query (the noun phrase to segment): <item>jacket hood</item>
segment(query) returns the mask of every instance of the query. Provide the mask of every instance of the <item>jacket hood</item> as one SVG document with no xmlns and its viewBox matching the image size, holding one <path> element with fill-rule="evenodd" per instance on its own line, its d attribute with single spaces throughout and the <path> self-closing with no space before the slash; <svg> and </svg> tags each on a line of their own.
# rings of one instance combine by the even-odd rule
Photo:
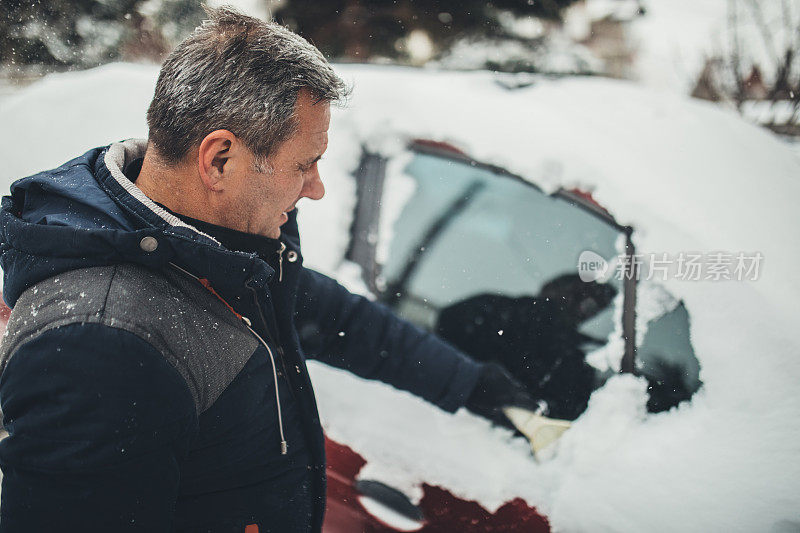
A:
<svg viewBox="0 0 800 533">
<path fill-rule="evenodd" d="M 36 283 L 69 270 L 122 263 L 135 263 L 155 269 L 169 268 L 170 262 L 200 278 L 206 278 L 217 291 L 234 298 L 246 284 L 252 287 L 266 287 L 275 270 L 254 254 L 231 251 L 206 234 L 187 224 L 150 200 L 123 173 L 126 164 L 145 154 L 147 140 L 132 139 L 91 150 L 53 170 L 45 171 L 12 183 L 10 196 L 3 197 L 0 212 L 0 262 L 4 275 L 3 297 L 12 308 L 23 291 Z M 282 229 L 281 240 L 290 248 L 300 252 L 295 209 Z"/>
</svg>

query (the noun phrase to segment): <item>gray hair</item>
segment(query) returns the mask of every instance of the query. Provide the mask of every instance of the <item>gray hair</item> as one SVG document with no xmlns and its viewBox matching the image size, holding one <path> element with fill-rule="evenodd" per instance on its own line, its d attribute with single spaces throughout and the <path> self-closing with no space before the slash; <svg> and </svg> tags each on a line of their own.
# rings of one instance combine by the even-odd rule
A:
<svg viewBox="0 0 800 533">
<path fill-rule="evenodd" d="M 227 129 L 239 138 L 262 161 L 296 131 L 295 105 L 300 89 L 308 89 L 318 101 L 343 102 L 349 91 L 319 50 L 300 36 L 273 21 L 267 22 L 240 14 L 228 6 L 216 9 L 205 8 L 211 20 L 206 20 L 169 55 L 162 66 L 153 98 L 147 113 L 150 141 L 166 164 L 180 163 L 192 147 L 198 145 L 207 134 L 217 129 Z"/>
</svg>

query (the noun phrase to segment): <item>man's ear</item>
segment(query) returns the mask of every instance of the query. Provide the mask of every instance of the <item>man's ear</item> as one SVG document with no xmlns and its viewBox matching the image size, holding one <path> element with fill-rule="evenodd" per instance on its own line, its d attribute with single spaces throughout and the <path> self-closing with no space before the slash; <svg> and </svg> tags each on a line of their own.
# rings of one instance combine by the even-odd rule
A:
<svg viewBox="0 0 800 533">
<path fill-rule="evenodd" d="M 222 190 L 225 184 L 226 170 L 230 171 L 230 165 L 226 165 L 231 157 L 231 149 L 237 141 L 234 134 L 227 130 L 215 130 L 207 135 L 200 143 L 198 151 L 198 170 L 202 181 L 207 189 L 218 192 Z"/>
</svg>

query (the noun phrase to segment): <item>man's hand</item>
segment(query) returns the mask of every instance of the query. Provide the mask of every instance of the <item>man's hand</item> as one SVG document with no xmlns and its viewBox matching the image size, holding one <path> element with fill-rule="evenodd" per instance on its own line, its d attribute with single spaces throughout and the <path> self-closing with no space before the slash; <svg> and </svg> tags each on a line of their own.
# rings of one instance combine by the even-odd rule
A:
<svg viewBox="0 0 800 533">
<path fill-rule="evenodd" d="M 541 400 L 537 400 L 529 394 L 523 385 L 512 377 L 504 367 L 496 363 L 489 363 L 483 366 L 477 385 L 466 402 L 466 407 L 473 412 L 487 418 L 493 422 L 516 430 L 528 439 L 535 455 L 554 443 L 571 426 L 570 421 L 546 418 L 547 404 Z"/>
<path fill-rule="evenodd" d="M 467 409 L 496 423 L 515 430 L 515 427 L 502 411 L 507 407 L 518 407 L 541 414 L 545 414 L 546 404 L 533 397 L 522 384 L 515 379 L 504 367 L 497 363 L 491 362 L 484 365 L 475 388 L 470 395 L 466 404 Z"/>
</svg>

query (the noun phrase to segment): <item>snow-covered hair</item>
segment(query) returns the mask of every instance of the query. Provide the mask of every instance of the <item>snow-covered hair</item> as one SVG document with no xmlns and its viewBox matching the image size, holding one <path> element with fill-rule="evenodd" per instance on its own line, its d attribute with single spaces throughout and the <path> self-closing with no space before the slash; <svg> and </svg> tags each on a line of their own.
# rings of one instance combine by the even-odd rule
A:
<svg viewBox="0 0 800 533">
<path fill-rule="evenodd" d="M 165 163 L 175 164 L 181 161 L 192 147 L 198 145 L 207 134 L 218 129 L 227 129 L 242 140 L 260 159 L 264 159 L 296 130 L 295 103 L 300 89 L 308 89 L 318 101 L 343 102 L 349 91 L 318 49 L 295 33 L 273 21 L 267 22 L 241 14 L 227 6 L 216 9 L 206 8 L 209 17 L 167 57 L 161 69 L 153 98 L 147 113 L 150 141 Z"/>
</svg>

